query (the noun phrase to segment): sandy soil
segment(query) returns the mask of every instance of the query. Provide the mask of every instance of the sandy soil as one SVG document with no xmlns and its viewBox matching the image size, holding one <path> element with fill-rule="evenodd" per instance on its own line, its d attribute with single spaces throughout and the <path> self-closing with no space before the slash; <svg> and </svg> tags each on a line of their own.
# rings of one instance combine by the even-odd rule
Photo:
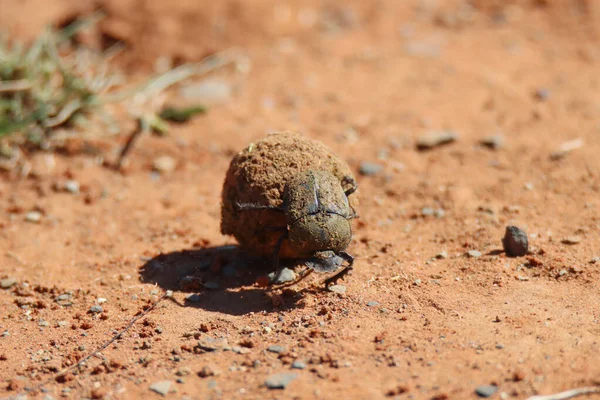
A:
<svg viewBox="0 0 600 400">
<path fill-rule="evenodd" d="M 79 369 L 52 380 L 30 398 L 161 398 L 149 387 L 164 380 L 168 398 L 470 399 L 481 385 L 497 385 L 493 398 L 517 399 L 600 383 L 600 337 L 599 246 L 600 92 L 598 79 L 600 7 L 595 1 L 307 1 L 220 1 L 100 0 L 109 17 L 85 41 L 100 46 L 122 39 L 129 47 L 117 60 L 133 74 L 148 73 L 159 56 L 187 62 L 235 45 L 245 50 L 253 69 L 226 102 L 163 137 L 144 137 L 131 154 L 125 174 L 105 168 L 98 156 L 35 153 L 27 179 L 4 174 L 0 182 L 0 277 L 6 287 L 0 290 L 0 396 L 12 396 L 32 388 L 93 351 L 168 290 L 174 290 L 173 301 L 164 300 L 117 341 Z M 221 186 L 232 155 L 272 130 L 295 130 L 325 143 L 350 164 L 358 176 L 360 207 L 350 251 L 356 258 L 355 269 L 345 280 L 346 293 L 322 292 L 320 275 L 281 293 L 271 292 L 252 284 L 263 271 L 253 271 L 219 229 Z M 31 39 L 49 22 L 60 24 L 92 9 L 94 2 L 61 0 L 3 1 L 0 23 L 13 37 Z M 500 250 L 506 224 L 527 230 L 531 247 L 529 256 L 508 259 Z M 427 151 L 416 150 L 418 137 L 443 131 L 456 132 L 458 141 Z M 276 373 L 295 373 L 286 389 L 268 390 L 264 381 Z M 172 173 L 152 173 L 152 160 L 167 155 L 178 161 Z M 559 159 L 549 157 L 561 144 L 580 138 L 584 145 Z M 499 134 L 505 145 L 495 150 L 479 144 L 484 137 Z M 373 176 L 358 174 L 362 162 L 378 163 L 384 168 Z M 125 131 L 102 156 L 112 160 L 126 136 Z M 80 183 L 77 195 L 60 189 L 67 179 Z M 27 213 L 36 210 L 42 214 L 37 224 L 26 220 Z M 304 362 L 305 369 L 292 369 L 293 361 Z"/>
</svg>

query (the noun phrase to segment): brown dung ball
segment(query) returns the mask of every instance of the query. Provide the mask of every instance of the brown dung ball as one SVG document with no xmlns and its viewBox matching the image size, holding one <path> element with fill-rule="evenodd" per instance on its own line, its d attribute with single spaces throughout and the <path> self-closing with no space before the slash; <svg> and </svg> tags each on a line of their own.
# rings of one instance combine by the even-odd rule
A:
<svg viewBox="0 0 600 400">
<path fill-rule="evenodd" d="M 272 210 L 239 210 L 236 205 L 249 203 L 275 207 L 283 207 L 284 193 L 287 184 L 300 175 L 309 171 L 327 171 L 340 182 L 344 190 L 348 189 L 348 178 L 355 179 L 347 163 L 335 156 L 331 150 L 321 143 L 291 132 L 272 134 L 257 142 L 251 144 L 233 158 L 225 179 L 222 194 L 221 233 L 234 236 L 242 248 L 254 255 L 268 257 L 272 256 L 277 242 L 286 228 L 286 219 L 283 213 Z M 285 239 L 280 250 L 280 258 L 296 258 L 300 256 Z M 356 204 L 356 197 L 352 196 L 348 201 L 353 208 Z"/>
</svg>

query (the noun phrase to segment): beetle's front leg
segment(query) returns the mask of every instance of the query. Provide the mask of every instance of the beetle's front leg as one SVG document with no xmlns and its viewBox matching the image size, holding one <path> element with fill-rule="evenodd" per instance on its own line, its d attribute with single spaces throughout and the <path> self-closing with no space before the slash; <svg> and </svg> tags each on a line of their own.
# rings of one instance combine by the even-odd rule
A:
<svg viewBox="0 0 600 400">
<path fill-rule="evenodd" d="M 331 277 L 325 280 L 324 284 L 326 289 L 332 284 L 336 284 L 338 280 L 343 278 L 353 269 L 353 265 L 354 259 L 351 255 L 343 251 L 338 253 L 339 256 L 349 263 L 348 265 Z"/>
<path fill-rule="evenodd" d="M 351 177 L 349 176 L 345 176 L 342 180 L 342 184 L 349 184 L 350 188 L 344 191 L 346 196 L 347 197 L 352 194 L 357 190 L 357 184 L 355 180 Z"/>
<path fill-rule="evenodd" d="M 239 211 L 262 210 L 270 210 L 280 212 L 285 212 L 285 208 L 269 205 L 263 205 L 255 203 L 241 203 L 237 202 L 235 204 L 236 206 L 236 210 Z"/>
<path fill-rule="evenodd" d="M 281 273 L 280 265 L 280 256 L 281 248 L 283 244 L 284 240 L 288 238 L 288 233 L 287 231 L 281 235 L 276 243 L 273 255 L 272 266 L 274 271 L 276 271 L 276 274 L 273 280 L 273 282 L 277 282 L 279 278 Z"/>
</svg>

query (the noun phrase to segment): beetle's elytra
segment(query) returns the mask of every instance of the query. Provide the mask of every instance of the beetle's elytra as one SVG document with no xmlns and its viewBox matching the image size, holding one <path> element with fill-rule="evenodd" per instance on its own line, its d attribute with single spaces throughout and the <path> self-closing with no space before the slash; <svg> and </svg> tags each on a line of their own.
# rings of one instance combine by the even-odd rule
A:
<svg viewBox="0 0 600 400">
<path fill-rule="evenodd" d="M 274 269 L 278 269 L 280 258 L 304 259 L 307 266 L 318 272 L 332 272 L 338 270 L 346 260 L 349 264 L 325 283 L 330 284 L 346 274 L 352 265 L 353 259 L 349 254 L 344 252 L 352 239 L 351 219 L 357 217 L 349 197 L 357 188 L 349 167 L 322 144 L 291 133 L 273 134 L 241 151 L 232 161 L 224 184 L 223 193 L 221 230 L 225 234 L 233 235 L 246 250 L 257 255 L 273 257 Z"/>
</svg>

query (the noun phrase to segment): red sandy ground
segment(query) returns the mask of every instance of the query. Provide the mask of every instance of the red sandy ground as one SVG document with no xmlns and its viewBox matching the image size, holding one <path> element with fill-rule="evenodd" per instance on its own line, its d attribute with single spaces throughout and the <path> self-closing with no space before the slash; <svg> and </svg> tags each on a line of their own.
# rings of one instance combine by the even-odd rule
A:
<svg viewBox="0 0 600 400">
<path fill-rule="evenodd" d="M 143 137 L 131 154 L 126 174 L 115 173 L 87 155 L 37 154 L 33 160 L 33 176 L 21 180 L 6 173 L 0 182 L 0 278 L 15 277 L 17 285 L 0 291 L 0 396 L 16 395 L 91 352 L 167 289 L 175 289 L 174 301 L 165 301 L 82 369 L 43 386 L 53 398 L 160 398 L 148 388 L 158 380 L 173 380 L 171 398 L 326 398 L 470 399 L 479 385 L 494 384 L 500 388 L 493 398 L 525 398 L 600 382 L 600 302 L 598 265 L 589 261 L 599 254 L 600 83 L 598 78 L 600 7 L 596 1 L 474 1 L 469 8 L 464 1 L 212 1 L 97 1 L 109 15 L 87 42 L 101 44 L 123 39 L 129 47 L 118 61 L 132 73 L 147 73 L 159 55 L 189 62 L 234 45 L 244 49 L 253 67 L 230 101 L 187 124 L 174 127 L 167 137 Z M 236 279 L 218 276 L 219 258 L 211 266 L 221 289 L 200 292 L 198 303 L 186 303 L 177 281 L 210 259 L 209 249 L 233 242 L 219 233 L 219 204 L 222 181 L 232 154 L 272 130 L 292 129 L 323 141 L 357 170 L 362 161 L 380 162 L 385 169 L 376 176 L 359 176 L 360 216 L 349 251 L 357 258 L 355 271 L 344 282 L 346 294 L 319 292 L 317 277 L 279 296 L 252 285 L 251 271 Z M 0 25 L 17 38 L 31 39 L 49 22 L 60 24 L 90 10 L 93 2 L 58 0 L 3 0 Z M 507 224 L 514 224 L 528 231 L 532 254 L 512 260 L 498 251 Z M 416 151 L 415 140 L 425 133 L 447 129 L 461 135 L 456 143 L 426 152 Z M 296 358 L 308 364 L 285 390 L 268 390 L 263 383 L 270 374 L 289 371 Z M 153 158 L 168 154 L 179 162 L 174 172 L 153 179 L 150 172 Z M 209 336 L 249 350 L 204 352 L 195 345 Z M 557 162 L 548 157 L 561 143 L 581 137 L 586 144 Z M 495 152 L 477 145 L 481 137 L 502 132 L 506 145 Z M 80 195 L 52 191 L 53 183 L 75 178 L 83 187 Z M 100 316 L 87 313 L 98 297 L 108 299 Z M 37 209 L 44 214 L 39 224 L 25 222 L 26 212 Z M 104 156 L 113 159 L 127 132 L 123 133 Z M 422 216 L 422 207 L 445 210 L 443 217 Z M 71 307 L 57 304 L 56 296 L 72 292 Z M 275 343 L 286 348 L 280 355 L 265 350 Z M 205 366 L 217 373 L 212 377 L 197 376 Z M 569 246 L 561 241 L 575 235 L 582 241 Z M 481 250 L 481 258 L 467 258 L 468 250 Z M 535 98 L 538 89 L 549 90 L 547 99 Z M 447 259 L 432 259 L 445 250 Z"/>
</svg>

